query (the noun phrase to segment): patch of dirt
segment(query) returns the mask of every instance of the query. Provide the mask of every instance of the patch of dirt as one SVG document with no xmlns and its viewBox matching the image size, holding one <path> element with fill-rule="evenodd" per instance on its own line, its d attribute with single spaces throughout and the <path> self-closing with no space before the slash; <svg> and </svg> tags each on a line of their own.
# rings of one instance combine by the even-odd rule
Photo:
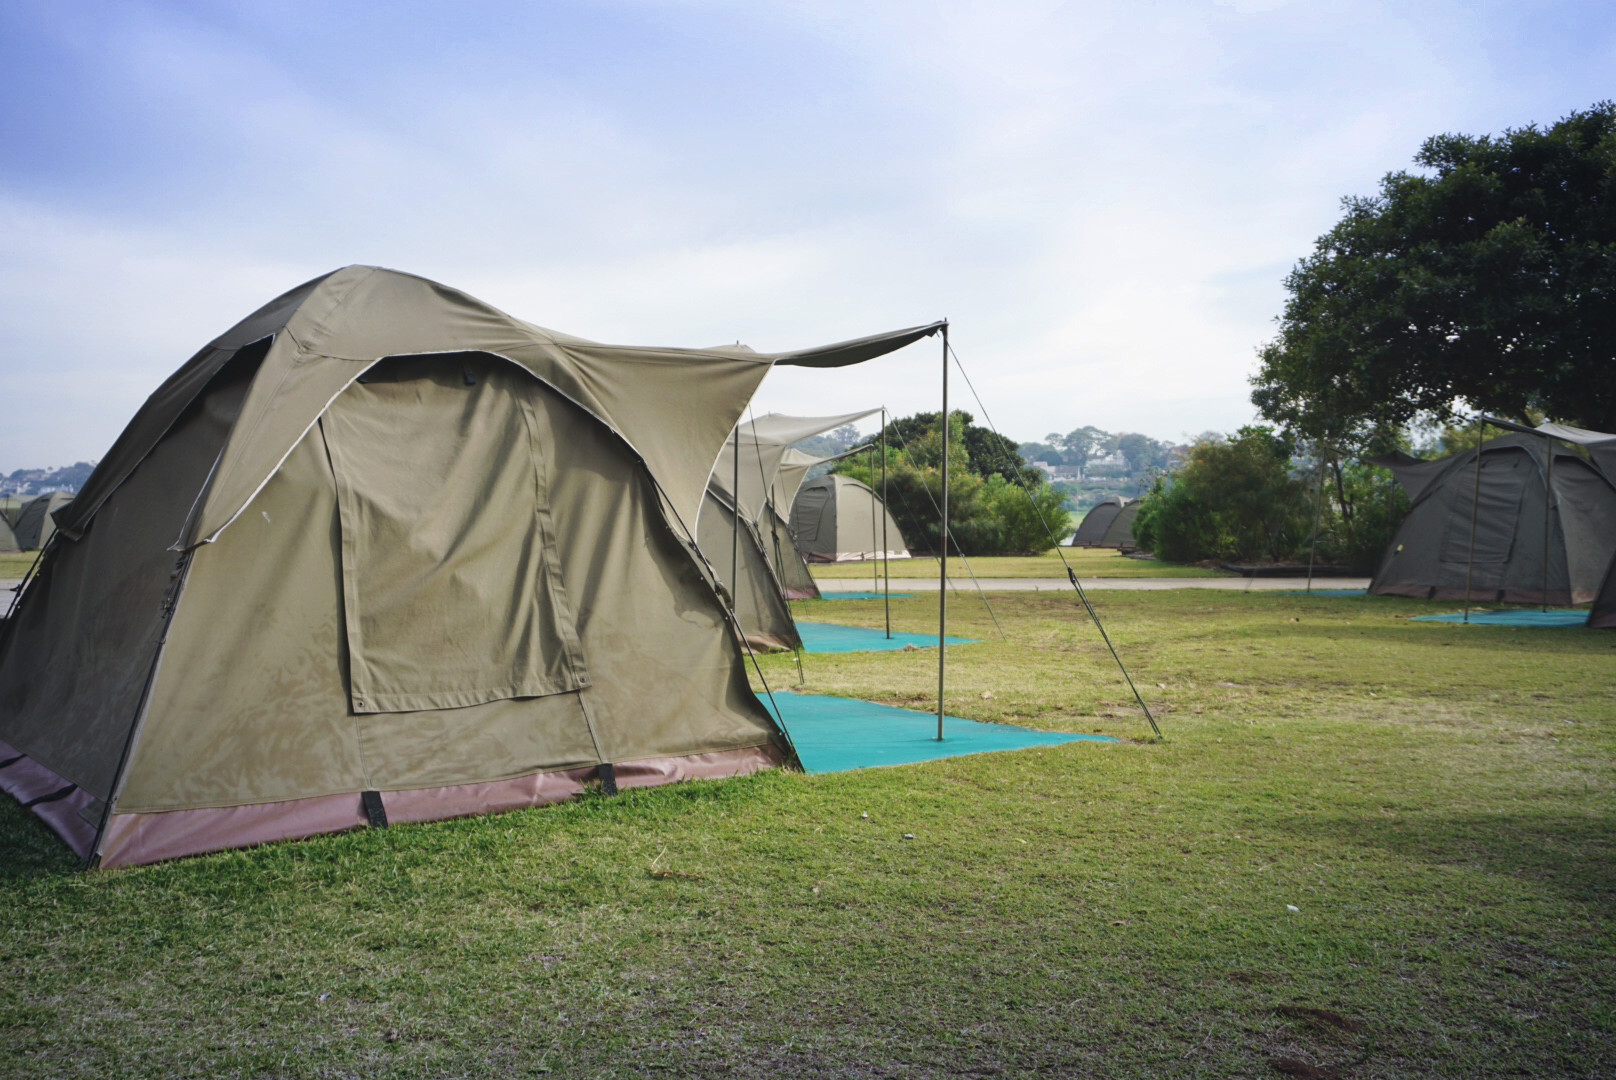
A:
<svg viewBox="0 0 1616 1080">
<path fill-rule="evenodd" d="M 1275 1008 L 1277 1014 L 1291 1018 L 1306 1020 L 1352 1033 L 1360 1032 L 1364 1026 L 1361 1022 L 1348 1018 L 1328 1009 L 1295 1005 L 1282 1005 Z"/>
<path fill-rule="evenodd" d="M 1339 1080 L 1341 1074 L 1339 1070 L 1333 1067 L 1312 1065 L 1300 1059 L 1288 1057 L 1270 1059 L 1270 1065 L 1278 1072 L 1286 1076 L 1301 1078 L 1301 1080 Z"/>
</svg>

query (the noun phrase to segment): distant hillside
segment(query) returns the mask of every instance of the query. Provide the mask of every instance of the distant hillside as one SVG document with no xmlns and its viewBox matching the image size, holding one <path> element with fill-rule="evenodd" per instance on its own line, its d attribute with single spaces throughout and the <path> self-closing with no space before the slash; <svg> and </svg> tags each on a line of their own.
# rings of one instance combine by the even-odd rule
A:
<svg viewBox="0 0 1616 1080">
<path fill-rule="evenodd" d="M 58 468 L 19 469 L 0 479 L 0 495 L 30 496 L 59 491 L 77 492 L 89 477 L 95 466 L 93 462 L 77 462 L 70 466 Z"/>
</svg>

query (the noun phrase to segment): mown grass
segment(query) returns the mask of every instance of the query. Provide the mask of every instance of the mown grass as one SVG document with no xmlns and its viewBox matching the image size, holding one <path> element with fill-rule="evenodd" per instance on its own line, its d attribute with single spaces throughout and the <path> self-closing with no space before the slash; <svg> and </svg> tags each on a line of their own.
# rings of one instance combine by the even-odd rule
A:
<svg viewBox="0 0 1616 1080">
<path fill-rule="evenodd" d="M 1082 577 L 1175 578 L 1231 576 L 1223 572 L 1196 566 L 1127 557 L 1112 549 L 1062 548 L 1037 556 L 977 556 L 964 560 L 957 556 L 950 557 L 950 576 L 965 579 L 973 572 L 978 578 L 1066 578 L 1066 571 L 1061 556 Z M 836 580 L 851 578 L 871 581 L 871 563 L 843 563 L 839 564 L 814 564 L 810 569 L 815 579 Z M 889 562 L 892 578 L 937 578 L 939 562 L 930 556 Z"/>
<path fill-rule="evenodd" d="M 952 714 L 1119 735 L 1125 739 L 823 776 L 782 773 L 678 786 L 481 819 L 389 828 L 84 876 L 27 812 L 0 801 L 1 1074 L 19 1076 L 1079 1076 L 1604 1077 L 1616 1058 L 1616 805 L 1615 634 L 1409 622 L 1418 602 L 1187 591 L 1094 593 L 1096 604 L 1169 737 L 1154 743 L 1098 638 L 1070 601 L 1044 593 L 994 596 L 1003 642 L 979 603 L 954 602 L 955 630 L 983 640 L 949 650 Z M 807 689 L 929 707 L 937 658 L 932 650 L 806 657 Z M 817 616 L 878 625 L 879 601 L 799 604 Z M 899 629 L 927 630 L 936 598 L 894 602 Z M 796 681 L 791 656 L 761 658 L 771 686 Z"/>
<path fill-rule="evenodd" d="M 11 580 L 23 578 L 34 561 L 38 553 L 34 551 L 19 553 L 0 553 L 0 580 Z"/>
</svg>

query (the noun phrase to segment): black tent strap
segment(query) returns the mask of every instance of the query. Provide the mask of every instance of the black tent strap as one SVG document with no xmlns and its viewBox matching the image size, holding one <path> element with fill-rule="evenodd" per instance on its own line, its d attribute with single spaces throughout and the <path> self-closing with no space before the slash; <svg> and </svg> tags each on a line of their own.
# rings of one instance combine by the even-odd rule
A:
<svg viewBox="0 0 1616 1080">
<path fill-rule="evenodd" d="M 42 804 L 55 802 L 65 798 L 78 788 L 76 784 L 69 784 L 64 787 L 49 793 L 21 803 L 22 808 L 30 808 Z"/>
<path fill-rule="evenodd" d="M 598 774 L 602 787 L 603 792 L 607 795 L 616 795 L 618 790 L 613 763 L 601 763 L 598 767 Z"/>
<path fill-rule="evenodd" d="M 1012 468 L 1015 480 L 1028 499 L 1062 562 L 1070 581 L 1087 613 L 1100 633 L 1112 656 L 1156 736 L 1161 737 L 1160 729 L 1138 690 L 1079 581 L 1074 569 L 1066 561 L 1058 540 L 1018 469 Z M 1000 439 L 1004 438 L 992 421 L 980 396 L 965 370 L 956 350 L 950 344 L 949 351 L 989 427 Z"/>
<path fill-rule="evenodd" d="M 371 790 L 361 791 L 361 806 L 368 824 L 372 828 L 382 828 L 387 827 L 388 821 L 384 805 L 379 791 Z"/>
</svg>

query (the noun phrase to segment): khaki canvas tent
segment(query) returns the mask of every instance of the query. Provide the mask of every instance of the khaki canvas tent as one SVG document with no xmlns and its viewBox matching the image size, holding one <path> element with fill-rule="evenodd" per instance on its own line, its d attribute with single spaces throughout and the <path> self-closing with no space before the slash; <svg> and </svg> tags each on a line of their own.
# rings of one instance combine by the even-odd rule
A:
<svg viewBox="0 0 1616 1080">
<path fill-rule="evenodd" d="M 1068 545 L 1075 547 L 1089 547 L 1104 546 L 1107 531 L 1123 509 L 1133 501 L 1126 497 L 1113 495 L 1101 500 L 1085 514 Z"/>
<path fill-rule="evenodd" d="M 793 417 L 770 413 L 737 426 L 722 450 L 709 483 L 698 526 L 698 544 L 720 582 L 732 595 L 735 613 L 749 643 L 763 649 L 795 649 L 801 644 L 787 601 L 820 596 L 782 516 L 807 469 L 820 460 L 790 449 L 790 443 L 849 424 L 880 409 L 827 417 Z"/>
<path fill-rule="evenodd" d="M 1442 599 L 1563 605 L 1593 601 L 1616 553 L 1616 487 L 1598 461 L 1559 448 L 1540 432 L 1529 429 L 1483 443 L 1480 455 L 1473 449 L 1428 462 L 1401 453 L 1367 459 L 1390 469 L 1406 491 L 1412 504 L 1371 583 L 1371 593 Z"/>
<path fill-rule="evenodd" d="M 57 522 L 61 533 L 0 632 L 0 783 L 88 859 L 112 866 L 392 821 L 421 821 L 567 799 L 597 777 L 609 787 L 743 773 L 788 759 L 789 741 L 747 684 L 743 647 L 695 546 L 694 523 L 719 448 L 772 363 L 833 366 L 869 359 L 935 331 L 927 326 L 796 353 L 606 346 L 520 322 L 458 291 L 406 274 L 357 265 L 320 277 L 276 299 L 204 348 L 152 395 Z"/>
<path fill-rule="evenodd" d="M 43 548 L 50 540 L 56 530 L 55 513 L 73 501 L 72 493 L 58 491 L 36 497 L 23 504 L 17 514 L 12 531 L 21 550 L 33 550 Z"/>
<path fill-rule="evenodd" d="M 790 523 L 802 555 L 810 563 L 904 559 L 911 557 L 897 523 L 877 494 L 866 485 L 850 477 L 832 474 L 803 483 L 791 508 Z"/>
<path fill-rule="evenodd" d="M 9 522 L 4 516 L 0 516 L 0 552 L 17 552 L 21 549 Z"/>
</svg>

